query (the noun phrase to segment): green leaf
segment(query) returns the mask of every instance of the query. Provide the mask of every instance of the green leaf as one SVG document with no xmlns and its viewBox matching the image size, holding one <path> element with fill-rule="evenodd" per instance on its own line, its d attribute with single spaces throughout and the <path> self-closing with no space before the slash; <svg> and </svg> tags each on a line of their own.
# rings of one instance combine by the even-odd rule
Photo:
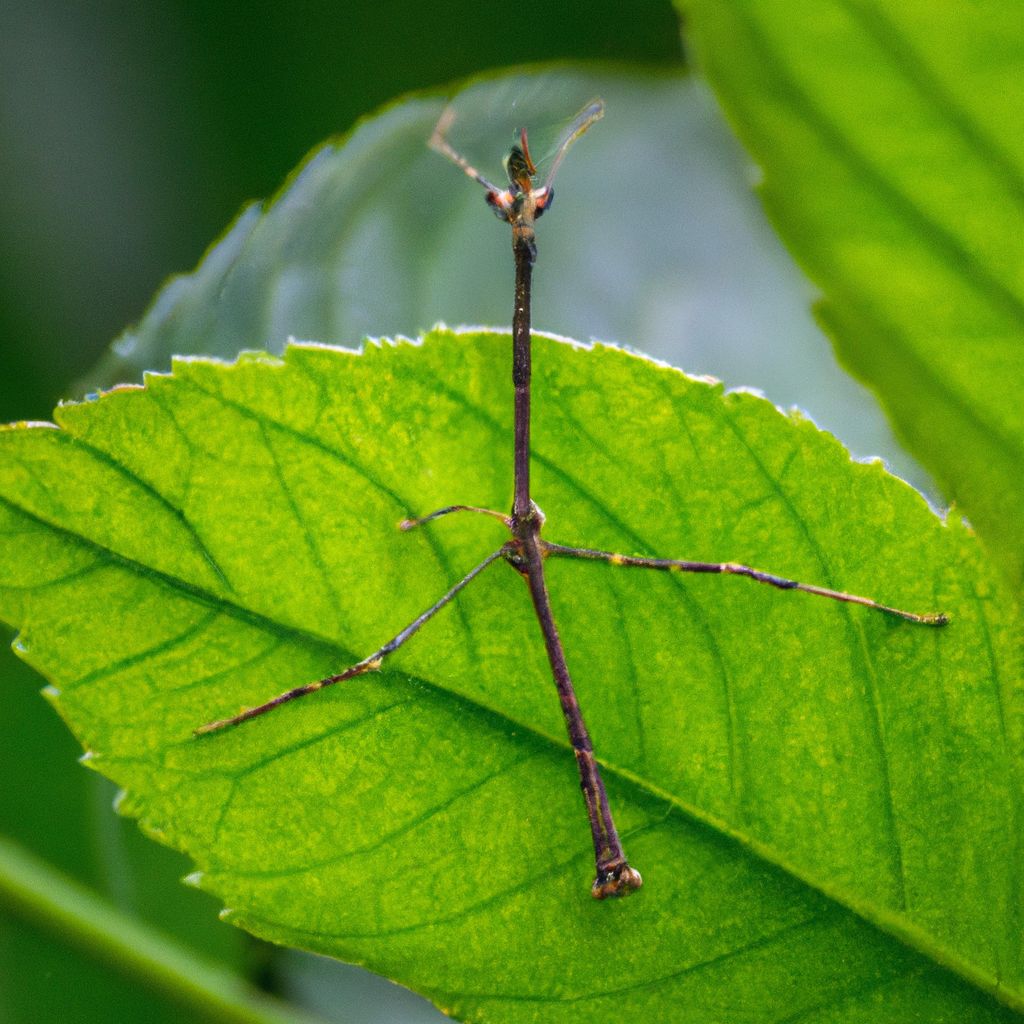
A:
<svg viewBox="0 0 1024 1024">
<path fill-rule="evenodd" d="M 590 900 L 591 849 L 573 764 L 525 587 L 507 566 L 496 564 L 376 675 L 334 687 L 228 732 L 195 740 L 192 728 L 351 663 L 388 639 L 505 538 L 488 517 L 456 516 L 407 535 L 394 529 L 402 517 L 459 501 L 505 508 L 510 496 L 508 337 L 437 331 L 420 345 L 370 346 L 363 355 L 310 345 L 227 364 L 185 359 L 168 375 L 57 411 L 58 428 L 20 426 L 2 432 L 0 614 L 19 625 L 21 653 L 53 682 L 52 698 L 101 770 L 127 789 L 123 807 L 157 837 L 188 852 L 232 919 L 264 937 L 363 963 L 421 991 L 459 1018 L 482 1021 L 685 1020 L 1013 1020 L 1024 1005 L 1020 838 L 1021 687 L 1012 604 L 964 528 L 940 523 L 916 493 L 875 464 L 854 465 L 833 437 L 749 394 L 734 393 L 619 351 L 536 339 L 535 490 L 550 539 L 655 555 L 734 560 L 918 610 L 948 610 L 955 619 L 945 630 L 911 626 L 870 611 L 730 579 L 657 574 L 552 559 L 548 566 L 555 610 L 630 856 L 647 881 L 638 895 L 611 905 Z"/>
<path fill-rule="evenodd" d="M 692 29 L 700 61 L 747 145 L 764 169 L 763 200 L 782 235 L 826 296 L 817 310 L 845 364 L 876 391 L 901 437 L 976 525 L 1017 587 L 1024 577 L 1024 422 L 1019 392 L 1024 373 L 1024 280 L 1019 247 L 1024 233 L 1024 149 L 1016 126 L 1024 101 L 1024 19 L 1016 2 L 946 5 L 848 0 L 779 5 L 676 0 Z"/>
</svg>

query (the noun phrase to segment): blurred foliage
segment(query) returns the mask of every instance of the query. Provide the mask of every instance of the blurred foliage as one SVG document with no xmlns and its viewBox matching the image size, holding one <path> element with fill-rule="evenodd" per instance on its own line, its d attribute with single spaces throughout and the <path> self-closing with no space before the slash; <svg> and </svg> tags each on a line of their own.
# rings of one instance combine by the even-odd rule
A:
<svg viewBox="0 0 1024 1024">
<path fill-rule="evenodd" d="M 0 7 L 0 172 L 4 185 L 0 228 L 0 421 L 43 416 L 124 325 L 138 318 L 165 275 L 192 266 L 248 199 L 272 194 L 308 149 L 404 91 L 445 84 L 484 69 L 513 63 L 584 57 L 678 64 L 681 50 L 676 19 L 667 0 L 643 0 L 626 6 L 607 0 L 586 4 L 529 0 L 512 7 L 457 2 L 431 13 L 418 4 L 311 1 L 298 9 L 282 4 L 159 0 L 143 5 L 107 0 L 87 5 L 7 0 Z"/>
<path fill-rule="evenodd" d="M 755 385 L 781 407 L 796 405 L 860 456 L 882 455 L 897 473 L 921 487 L 927 479 L 895 442 L 871 395 L 839 368 L 809 309 L 814 293 L 766 223 L 749 185 L 749 167 L 702 84 L 687 75 L 600 65 L 513 72 L 477 81 L 454 97 L 452 142 L 493 179 L 501 175 L 499 159 L 518 124 L 527 124 L 540 165 L 568 115 L 597 94 L 607 102 L 606 116 L 559 173 L 557 215 L 543 222 L 540 269 L 534 288 L 534 326 L 578 338 L 597 338 L 637 347 L 676 366 L 714 375 L 731 387 Z M 168 371 L 174 353 L 230 357 L 246 347 L 280 352 L 288 336 L 351 345 L 368 336 L 415 336 L 437 324 L 508 324 L 511 271 L 507 240 L 499 222 L 487 216 L 480 189 L 424 146 L 445 99 L 418 95 L 389 106 L 347 135 L 316 148 L 270 200 L 249 205 L 193 272 L 173 278 L 87 379 L 88 389 L 141 380 L 144 370 Z"/>
<path fill-rule="evenodd" d="M 816 310 L 845 366 L 875 391 L 902 440 L 936 478 L 946 499 L 968 517 L 1017 592 L 1024 581 L 1024 426 L 1020 393 L 1024 372 L 1024 278 L 1020 256 L 1024 229 L 1024 138 L 1019 129 L 1024 100 L 1024 20 L 1018 0 L 949 6 L 938 15 L 929 0 L 904 0 L 897 4 L 842 0 L 766 5 L 753 0 L 677 0 L 693 18 L 695 52 L 740 135 L 765 173 L 759 194 L 781 235 L 823 294 Z"/>
</svg>

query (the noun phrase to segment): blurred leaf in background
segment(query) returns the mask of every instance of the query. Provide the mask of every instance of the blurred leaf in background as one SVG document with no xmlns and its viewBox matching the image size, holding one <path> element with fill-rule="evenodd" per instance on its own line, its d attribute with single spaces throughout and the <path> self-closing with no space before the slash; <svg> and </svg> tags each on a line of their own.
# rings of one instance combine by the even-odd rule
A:
<svg viewBox="0 0 1024 1024">
<path fill-rule="evenodd" d="M 598 93 L 606 100 L 606 116 L 586 138 L 585 152 L 563 164 L 558 183 L 558 215 L 544 222 L 534 296 L 534 324 L 572 336 L 619 341 L 692 370 L 716 375 L 731 386 L 756 385 L 779 405 L 798 404 L 821 425 L 834 431 L 860 456 L 883 455 L 902 475 L 920 484 L 926 479 L 896 445 L 870 395 L 839 369 L 810 314 L 811 289 L 765 224 L 749 187 L 742 155 L 721 124 L 707 92 L 687 76 L 618 68 L 509 74 L 477 83 L 455 98 L 452 140 L 495 179 L 516 124 L 529 124 L 538 155 L 570 114 Z M 507 237 L 498 220 L 487 219 L 481 190 L 423 145 L 445 101 L 429 96 L 408 98 L 358 126 L 352 135 L 315 151 L 271 202 L 248 207 L 194 273 L 169 282 L 138 325 L 128 329 L 87 382 L 104 386 L 140 378 L 145 369 L 166 370 L 174 353 L 213 354 L 229 358 L 248 346 L 279 352 L 289 336 L 353 345 L 366 335 L 415 336 L 437 322 L 507 324 L 510 319 L 511 262 Z"/>
<path fill-rule="evenodd" d="M 54 398 L 94 362 L 102 348 L 142 311 L 164 276 L 192 266 L 248 199 L 272 194 L 310 148 L 401 93 L 515 62 L 586 57 L 678 65 L 681 51 L 677 21 L 667 0 L 643 0 L 626 7 L 608 0 L 586 5 L 526 0 L 511 11 L 464 2 L 449 4 L 432 16 L 414 3 L 310 2 L 297 9 L 274 3 L 155 2 L 144 5 L 110 1 L 87 4 L 6 0 L 0 9 L 0 173 L 4 188 L 0 217 L 0 420 L 46 416 Z"/>
<path fill-rule="evenodd" d="M 676 0 L 692 22 L 695 51 L 742 138 L 765 171 L 761 195 L 782 236 L 824 294 L 816 310 L 844 364 L 874 389 L 906 444 L 935 476 L 945 494 L 972 522 L 1018 593 L 1024 580 L 1024 407 L 1019 396 L 1024 376 L 1024 138 L 1019 126 L 1024 100 L 1024 16 L 1017 0 L 942 6 L 918 0 L 889 4 L 860 0 L 828 0 L 769 5 L 750 0 Z"/>
</svg>

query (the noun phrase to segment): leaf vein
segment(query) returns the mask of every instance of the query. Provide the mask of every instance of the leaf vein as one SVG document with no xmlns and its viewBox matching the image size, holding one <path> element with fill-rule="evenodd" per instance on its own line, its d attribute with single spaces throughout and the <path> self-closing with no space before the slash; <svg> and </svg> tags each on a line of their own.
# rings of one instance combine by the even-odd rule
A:
<svg viewBox="0 0 1024 1024">
<path fill-rule="evenodd" d="M 451 808 L 488 784 L 541 755 L 532 753 L 518 758 L 480 777 L 467 786 L 448 795 L 446 799 L 430 806 L 389 832 L 383 834 L 370 843 L 347 849 L 333 856 L 316 861 L 305 861 L 301 866 L 285 867 L 268 870 L 249 871 L 232 869 L 231 876 L 248 879 L 262 879 L 283 878 L 299 876 L 344 862 L 355 856 L 363 855 L 384 849 L 395 840 L 405 835 Z M 385 710 L 402 705 L 396 704 Z"/>
<path fill-rule="evenodd" d="M 906 893 L 905 867 L 900 838 L 897 827 L 889 760 L 884 737 L 884 724 L 878 689 L 877 667 L 866 643 L 863 627 L 854 621 L 849 608 L 844 605 L 839 612 L 846 624 L 847 632 L 857 640 L 849 646 L 858 650 L 868 680 L 867 691 L 867 721 L 870 726 L 882 778 L 883 803 L 882 810 L 891 842 L 893 880 L 898 886 L 897 897 L 901 908 L 905 909 Z M 768 486 L 777 496 L 781 507 L 804 537 L 807 547 L 821 568 L 823 583 L 833 589 L 834 582 L 823 550 L 811 532 L 805 518 L 800 515 L 780 481 L 771 474 L 747 437 L 736 422 L 734 417 L 722 415 L 721 419 L 745 449 L 751 461 Z"/>
<path fill-rule="evenodd" d="M 303 432 L 287 424 L 232 400 L 221 394 L 206 388 L 189 378 L 185 383 L 223 405 L 263 426 L 272 425 L 280 431 L 337 461 L 362 477 L 369 485 L 388 497 L 401 512 L 419 511 L 410 509 L 410 504 L 374 475 L 351 455 L 327 444 L 318 438 Z M 445 577 L 451 579 L 457 578 L 442 545 L 433 532 L 425 531 L 425 539 Z M 453 609 L 462 629 L 465 642 L 474 658 L 479 657 L 478 645 L 469 624 L 465 610 L 458 602 L 453 602 Z"/>
<path fill-rule="evenodd" d="M 736 780 L 733 774 L 736 746 L 736 711 L 732 694 L 731 678 L 722 650 L 706 616 L 679 574 L 672 573 L 670 577 L 671 584 L 675 587 L 685 606 L 685 610 L 701 633 L 721 680 L 725 712 L 724 725 L 727 747 L 730 751 L 730 793 L 736 793 Z M 547 471 L 557 478 L 582 501 L 588 504 L 610 523 L 615 530 L 628 539 L 639 551 L 656 552 L 656 548 L 635 531 L 595 495 L 590 492 L 582 482 L 560 467 L 558 463 L 534 449 L 530 449 L 534 463 L 543 465 Z M 465 394 L 452 390 L 444 380 L 433 374 L 428 374 L 433 382 L 432 386 L 463 406 L 493 431 L 497 431 L 497 424 L 488 412 L 475 404 Z"/>
<path fill-rule="evenodd" d="M 62 691 L 69 693 L 77 689 L 115 675 L 128 669 L 137 667 L 154 658 L 178 648 L 200 633 L 221 614 L 217 609 L 207 609 L 204 613 L 174 636 L 169 637 L 141 651 L 98 668 L 61 687 Z"/>
<path fill-rule="evenodd" d="M 658 976 L 641 979 L 619 987 L 597 990 L 590 988 L 584 993 L 576 995 L 460 992 L 463 998 L 521 1003 L 545 1003 L 557 1005 L 587 1003 L 610 997 L 625 995 L 631 992 L 666 986 L 687 976 L 709 970 L 772 946 L 781 939 L 821 923 L 823 915 L 815 914 L 786 925 L 772 932 L 717 955 Z"/>
</svg>

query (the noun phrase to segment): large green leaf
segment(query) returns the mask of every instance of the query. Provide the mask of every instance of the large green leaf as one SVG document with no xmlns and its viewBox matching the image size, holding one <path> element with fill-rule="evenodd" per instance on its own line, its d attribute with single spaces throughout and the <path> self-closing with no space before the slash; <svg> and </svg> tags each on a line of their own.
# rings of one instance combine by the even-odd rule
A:
<svg viewBox="0 0 1024 1024">
<path fill-rule="evenodd" d="M 987 538 L 1014 584 L 1024 579 L 1024 417 L 1018 391 L 1024 376 L 1024 280 L 1020 246 L 1024 233 L 1024 151 L 1018 117 L 1024 106 L 1024 19 L 1015 0 L 978 4 L 883 3 L 878 0 L 834 0 L 780 4 L 676 0 L 688 17 L 702 65 L 764 172 L 763 199 L 780 232 L 826 295 L 818 311 L 844 362 L 878 393 L 900 435 Z"/>
<path fill-rule="evenodd" d="M 589 840 L 571 757 L 524 588 L 513 571 L 495 565 L 382 672 L 303 700 L 230 732 L 194 740 L 193 727 L 354 661 L 388 638 L 502 539 L 501 525 L 481 517 L 451 518 L 409 535 L 394 529 L 400 518 L 458 500 L 504 507 L 510 498 L 507 337 L 437 332 L 420 345 L 372 346 L 362 355 L 309 345 L 228 364 L 179 360 L 172 373 L 57 412 L 58 427 L 16 427 L 2 433 L 0 610 L 21 628 L 20 651 L 55 684 L 51 696 L 100 769 L 128 790 L 123 806 L 156 835 L 193 856 L 200 884 L 223 899 L 233 919 L 261 935 L 367 964 L 423 992 L 461 1018 L 490 1021 L 683 1020 L 1011 1020 L 1024 1005 L 1020 836 L 1021 691 L 1010 603 L 965 529 L 939 522 L 916 493 L 875 465 L 853 465 L 834 438 L 748 394 L 735 394 L 610 348 L 588 349 L 537 339 L 536 493 L 553 539 L 654 554 L 738 560 L 921 610 L 947 609 L 955 618 L 945 631 L 913 626 L 868 611 L 723 578 L 666 576 L 581 563 L 549 562 L 555 608 L 631 857 L 646 877 L 645 889 L 621 904 L 591 901 Z"/>
</svg>

